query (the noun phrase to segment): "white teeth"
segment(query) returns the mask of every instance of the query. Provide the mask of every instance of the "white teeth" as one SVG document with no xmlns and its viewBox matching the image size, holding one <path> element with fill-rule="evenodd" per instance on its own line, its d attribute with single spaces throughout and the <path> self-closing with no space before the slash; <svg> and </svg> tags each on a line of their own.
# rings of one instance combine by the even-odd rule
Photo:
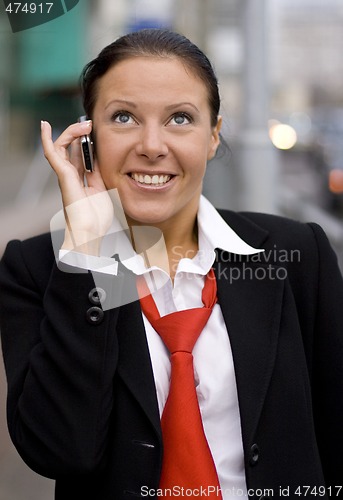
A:
<svg viewBox="0 0 343 500">
<path fill-rule="evenodd" d="M 166 183 L 170 180 L 171 176 L 169 175 L 160 175 L 156 174 L 152 176 L 146 174 L 144 175 L 135 173 L 131 173 L 131 177 L 137 182 L 150 185 L 150 184 L 157 185 L 162 185 Z"/>
</svg>

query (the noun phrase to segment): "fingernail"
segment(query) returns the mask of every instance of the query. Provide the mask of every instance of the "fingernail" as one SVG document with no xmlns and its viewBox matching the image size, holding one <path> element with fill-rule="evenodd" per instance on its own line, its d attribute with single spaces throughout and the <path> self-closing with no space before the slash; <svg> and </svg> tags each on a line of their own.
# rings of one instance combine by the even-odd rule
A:
<svg viewBox="0 0 343 500">
<path fill-rule="evenodd" d="M 43 120 L 41 120 L 41 128 L 42 130 L 46 122 Z"/>
</svg>

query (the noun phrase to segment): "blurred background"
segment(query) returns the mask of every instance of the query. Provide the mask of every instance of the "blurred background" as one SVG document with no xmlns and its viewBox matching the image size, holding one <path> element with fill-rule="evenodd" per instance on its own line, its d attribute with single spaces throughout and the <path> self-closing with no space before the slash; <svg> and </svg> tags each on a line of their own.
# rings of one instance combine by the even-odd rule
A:
<svg viewBox="0 0 343 500">
<path fill-rule="evenodd" d="M 85 0 L 71 2 L 76 6 L 67 12 L 68 2 L 60 0 L 66 14 L 41 26 L 13 33 L 2 2 L 0 6 L 0 173 L 0 256 L 10 238 L 23 238 L 49 230 L 50 219 L 61 207 L 57 182 L 42 154 L 39 136 L 41 118 L 50 121 L 56 136 L 82 113 L 78 88 L 78 78 L 84 64 L 97 55 L 103 47 L 125 32 L 147 27 L 168 27 L 183 33 L 202 48 L 213 62 L 219 79 L 224 123 L 223 137 L 228 146 L 221 148 L 216 158 L 209 164 L 204 185 L 204 194 L 219 208 L 260 211 L 281 214 L 300 220 L 317 222 L 323 227 L 336 251 L 343 270 L 343 2 L 339 0 L 186 0 Z M 53 482 L 39 477 L 24 466 L 9 441 L 5 420 L 6 387 L 3 368 L 0 364 L 0 500 L 48 500 L 53 498 Z"/>
</svg>

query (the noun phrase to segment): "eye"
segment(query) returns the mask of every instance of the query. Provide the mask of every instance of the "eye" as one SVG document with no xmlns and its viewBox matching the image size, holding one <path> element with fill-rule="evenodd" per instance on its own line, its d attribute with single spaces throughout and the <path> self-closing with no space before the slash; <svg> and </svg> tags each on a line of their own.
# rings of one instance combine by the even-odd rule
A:
<svg viewBox="0 0 343 500">
<path fill-rule="evenodd" d="M 125 124 L 130 124 L 135 123 L 133 118 L 130 113 L 129 113 L 125 111 L 121 111 L 116 113 L 112 116 L 112 121 L 116 123 L 122 124 L 127 125 Z"/>
<path fill-rule="evenodd" d="M 179 112 L 174 114 L 169 123 L 177 125 L 186 125 L 192 123 L 192 118 L 187 114 L 183 112 Z"/>
</svg>

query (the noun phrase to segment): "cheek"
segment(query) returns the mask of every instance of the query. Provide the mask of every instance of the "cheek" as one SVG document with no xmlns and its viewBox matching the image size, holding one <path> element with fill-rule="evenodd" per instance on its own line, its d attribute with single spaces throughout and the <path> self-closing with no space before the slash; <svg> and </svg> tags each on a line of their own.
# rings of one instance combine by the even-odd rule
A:
<svg viewBox="0 0 343 500">
<path fill-rule="evenodd" d="M 183 156 L 186 167 L 198 176 L 203 175 L 206 168 L 207 163 L 209 154 L 209 149 L 207 146 L 207 142 L 205 137 L 204 140 L 200 142 L 196 145 L 190 141 L 190 145 L 185 151 Z"/>
<path fill-rule="evenodd" d="M 119 148 L 111 137 L 104 135 L 99 134 L 96 139 L 96 156 L 99 167 L 102 173 L 110 170 L 114 172 L 120 166 L 122 154 L 122 148 Z"/>
</svg>

